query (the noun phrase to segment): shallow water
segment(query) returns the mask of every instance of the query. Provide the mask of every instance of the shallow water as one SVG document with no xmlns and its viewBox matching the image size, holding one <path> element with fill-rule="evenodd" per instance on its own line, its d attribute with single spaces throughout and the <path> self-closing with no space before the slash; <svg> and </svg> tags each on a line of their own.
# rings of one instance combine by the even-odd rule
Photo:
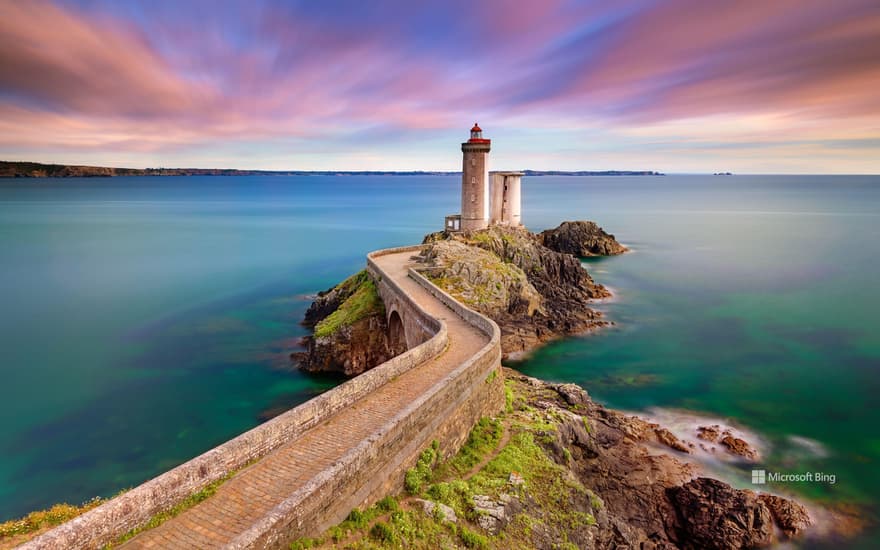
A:
<svg viewBox="0 0 880 550">
<path fill-rule="evenodd" d="M 312 294 L 362 267 L 367 250 L 413 243 L 442 225 L 443 215 L 458 211 L 456 177 L 281 177 L 270 176 L 24 180 L 0 181 L 0 362 L 4 383 L 0 432 L 0 519 L 63 500 L 77 502 L 135 485 L 257 424 L 265 411 L 298 403 L 338 382 L 291 371 L 286 356 L 305 332 L 298 324 Z M 686 408 L 733 421 L 767 439 L 770 449 L 763 468 L 789 472 L 811 470 L 835 473 L 837 483 L 778 486 L 817 498 L 875 506 L 880 477 L 875 471 L 880 453 L 878 394 L 880 389 L 880 324 L 874 316 L 880 305 L 880 177 L 779 176 L 668 176 L 664 177 L 536 177 L 524 179 L 524 221 L 534 231 L 554 226 L 564 219 L 594 219 L 634 250 L 630 255 L 587 261 L 593 277 L 615 289 L 615 299 L 600 306 L 616 326 L 598 333 L 553 343 L 515 366 L 532 375 L 584 384 L 596 400 L 631 410 Z M 750 470 L 740 469 L 741 486 L 750 486 Z"/>
</svg>

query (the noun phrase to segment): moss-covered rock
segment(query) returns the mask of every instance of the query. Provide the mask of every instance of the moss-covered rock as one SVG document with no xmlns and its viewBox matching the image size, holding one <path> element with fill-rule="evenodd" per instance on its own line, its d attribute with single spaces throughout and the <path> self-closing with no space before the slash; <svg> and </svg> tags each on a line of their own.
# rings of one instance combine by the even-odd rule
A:
<svg viewBox="0 0 880 550">
<path fill-rule="evenodd" d="M 404 344 L 392 342 L 388 336 L 384 305 L 378 293 L 375 282 L 365 270 L 354 275 L 332 288 L 320 293 L 306 313 L 304 324 L 314 327 L 314 333 L 301 341 L 307 351 L 292 354 L 292 358 L 301 369 L 311 372 L 340 372 L 347 376 L 354 376 L 380 364 L 405 351 Z"/>
<path fill-rule="evenodd" d="M 521 268 L 514 264 L 505 262 L 494 254 L 483 249 L 452 240 L 435 242 L 424 254 L 423 259 L 436 268 L 424 271 L 427 276 L 463 303 L 492 317 L 513 313 L 531 316 L 535 314 L 545 314 L 543 307 L 543 299 L 531 283 Z"/>
<path fill-rule="evenodd" d="M 340 286 L 346 289 L 339 294 L 347 294 L 346 299 L 331 313 L 315 325 L 314 334 L 317 338 L 330 336 L 342 328 L 350 326 L 363 319 L 372 316 L 380 316 L 384 319 L 385 311 L 384 304 L 379 296 L 374 282 L 365 271 L 361 272 L 343 282 Z"/>
<path fill-rule="evenodd" d="M 602 285 L 594 282 L 579 260 L 570 254 L 553 251 L 542 245 L 539 239 L 524 228 L 492 226 L 484 230 L 453 233 L 439 232 L 425 236 L 426 248 L 421 257 L 425 272 L 437 284 L 468 305 L 495 320 L 502 330 L 502 351 L 507 355 L 528 350 L 545 341 L 563 335 L 579 333 L 604 324 L 599 313 L 589 306 L 590 301 L 611 295 Z"/>
</svg>

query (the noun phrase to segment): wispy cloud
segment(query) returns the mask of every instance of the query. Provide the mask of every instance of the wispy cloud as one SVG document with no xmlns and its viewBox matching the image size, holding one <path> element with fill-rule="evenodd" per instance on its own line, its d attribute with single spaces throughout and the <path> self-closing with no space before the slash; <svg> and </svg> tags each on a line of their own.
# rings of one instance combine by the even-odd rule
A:
<svg viewBox="0 0 880 550">
<path fill-rule="evenodd" d="M 397 0 L 372 4 L 358 1 L 218 3 L 90 1 L 0 0 L 0 156 L 49 160 L 75 158 L 94 163 L 156 164 L 168 158 L 205 166 L 220 148 L 230 154 L 229 165 L 275 168 L 362 167 L 349 164 L 367 159 L 373 168 L 455 168 L 455 142 L 475 118 L 491 130 L 500 162 L 556 168 L 602 168 L 644 166 L 666 170 L 703 169 L 708 150 L 716 150 L 717 169 L 789 171 L 799 151 L 804 154 L 802 171 L 880 171 L 880 16 L 877 0 L 740 2 L 663 1 L 581 2 L 568 0 L 412 2 Z M 445 140 L 451 144 L 448 155 L 431 152 Z M 547 137 L 555 133 L 567 136 L 565 148 Z M 786 162 L 774 161 L 785 143 Z M 745 146 L 772 142 L 773 148 Z M 655 155 L 660 143 L 666 156 Z"/>
</svg>

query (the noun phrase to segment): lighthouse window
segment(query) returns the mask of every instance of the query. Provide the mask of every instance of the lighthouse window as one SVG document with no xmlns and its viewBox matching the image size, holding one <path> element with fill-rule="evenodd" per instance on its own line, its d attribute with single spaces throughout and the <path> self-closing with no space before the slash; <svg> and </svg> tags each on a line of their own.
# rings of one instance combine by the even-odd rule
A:
<svg viewBox="0 0 880 550">
<path fill-rule="evenodd" d="M 472 177 L 471 179 L 471 183 L 474 184 L 476 183 L 476 181 L 475 177 Z"/>
<path fill-rule="evenodd" d="M 475 158 L 471 158 L 471 166 L 475 166 L 476 162 Z"/>
</svg>

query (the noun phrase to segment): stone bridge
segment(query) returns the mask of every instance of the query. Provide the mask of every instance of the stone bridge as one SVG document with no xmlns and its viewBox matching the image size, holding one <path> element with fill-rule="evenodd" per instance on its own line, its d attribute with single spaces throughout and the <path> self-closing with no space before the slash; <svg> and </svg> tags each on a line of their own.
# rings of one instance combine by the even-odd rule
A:
<svg viewBox="0 0 880 550">
<path fill-rule="evenodd" d="M 294 538 L 316 535 L 345 518 L 351 509 L 370 505 L 384 495 L 402 490 L 405 471 L 414 465 L 419 453 L 437 439 L 445 456 L 457 452 L 477 419 L 500 410 L 504 403 L 503 378 L 500 371 L 500 328 L 491 320 L 465 307 L 411 268 L 411 258 L 421 247 L 415 246 L 369 253 L 367 263 L 384 301 L 392 337 L 405 344 L 406 352 L 167 472 L 24 544 L 21 548 L 36 549 L 100 548 L 148 524 L 152 518 L 226 477 L 213 495 L 152 529 L 142 531 L 122 545 L 126 548 L 283 548 Z"/>
</svg>

